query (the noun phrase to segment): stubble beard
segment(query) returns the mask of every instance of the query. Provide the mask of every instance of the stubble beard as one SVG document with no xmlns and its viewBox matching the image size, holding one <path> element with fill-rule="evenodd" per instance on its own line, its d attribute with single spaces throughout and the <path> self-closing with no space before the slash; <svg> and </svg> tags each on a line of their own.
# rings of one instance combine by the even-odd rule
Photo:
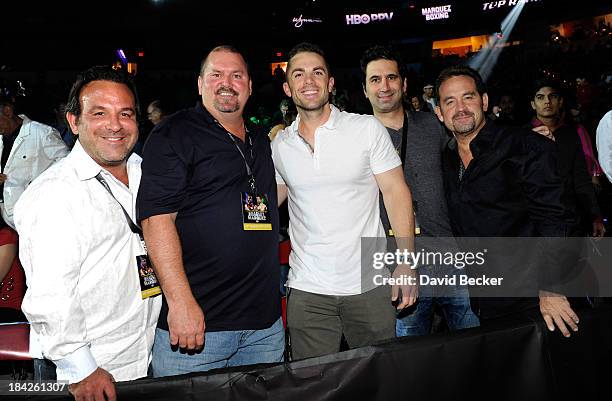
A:
<svg viewBox="0 0 612 401">
<path fill-rule="evenodd" d="M 456 114 L 452 119 L 452 124 L 453 132 L 457 135 L 461 136 L 465 136 L 471 134 L 475 130 L 476 126 L 476 122 L 475 115 L 472 113 L 468 114 L 461 115 L 463 116 L 469 116 L 470 118 L 469 122 L 464 123 L 460 123 L 455 120 Z"/>
</svg>

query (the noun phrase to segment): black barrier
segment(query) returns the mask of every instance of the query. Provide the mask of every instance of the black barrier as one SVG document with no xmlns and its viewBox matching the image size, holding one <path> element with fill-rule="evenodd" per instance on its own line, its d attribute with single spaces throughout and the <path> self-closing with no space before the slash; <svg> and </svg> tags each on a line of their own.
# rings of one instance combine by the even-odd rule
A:
<svg viewBox="0 0 612 401">
<path fill-rule="evenodd" d="M 321 401 L 342 400 L 484 400 L 610 400 L 611 394 L 607 387 L 612 375 L 612 307 L 603 304 L 599 308 L 580 311 L 580 331 L 567 340 L 557 332 L 549 333 L 536 312 L 513 319 L 500 320 L 480 328 L 423 337 L 401 338 L 371 346 L 317 358 L 270 366 L 261 365 L 157 379 L 146 379 L 117 384 L 118 399 L 134 401 L 173 400 L 259 400 L 290 401 L 313 400 Z M 45 397 L 52 400 L 69 400 L 71 397 Z M 20 396 L 19 400 L 29 399 L 38 400 L 43 398 Z"/>
</svg>

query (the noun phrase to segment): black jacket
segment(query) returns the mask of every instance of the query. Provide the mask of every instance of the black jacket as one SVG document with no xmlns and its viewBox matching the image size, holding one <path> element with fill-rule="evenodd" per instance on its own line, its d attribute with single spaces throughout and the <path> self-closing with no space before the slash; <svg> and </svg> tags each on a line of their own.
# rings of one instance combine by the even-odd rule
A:
<svg viewBox="0 0 612 401">
<path fill-rule="evenodd" d="M 540 236 L 559 237 L 566 236 L 574 223 L 563 201 L 563 186 L 557 173 L 554 143 L 548 139 L 523 128 L 513 127 L 500 127 L 488 121 L 470 145 L 473 159 L 465 170 L 462 180 L 459 180 L 460 160 L 455 139 L 450 140 L 443 154 L 443 164 L 445 188 L 453 231 L 456 236 L 492 237 L 531 237 Z"/>
<path fill-rule="evenodd" d="M 554 143 L 548 139 L 523 128 L 497 126 L 488 120 L 483 128 L 470 144 L 473 159 L 460 177 L 461 164 L 455 138 L 449 142 L 443 154 L 444 183 L 452 229 L 456 237 L 545 237 L 540 241 L 549 241 L 543 245 L 537 241 L 521 242 L 522 246 L 507 246 L 511 241 L 480 239 L 489 248 L 488 263 L 489 272 L 494 268 L 512 282 L 519 294 L 531 293 L 530 297 L 514 298 L 508 290 L 499 296 L 494 293 L 487 294 L 485 298 L 473 299 L 473 308 L 483 318 L 500 316 L 537 304 L 538 289 L 557 290 L 551 283 L 557 279 L 558 270 L 563 268 L 555 248 L 549 245 L 560 246 L 559 242 L 551 238 L 566 237 L 576 225 L 562 200 L 564 189 L 560 178 L 557 173 Z M 472 297 L 476 293 L 470 288 Z"/>
<path fill-rule="evenodd" d="M 601 216 L 601 212 L 596 197 L 590 176 L 587 169 L 585 157 L 581 145 L 579 136 L 575 127 L 565 124 L 558 128 L 553 132 L 557 162 L 558 173 L 564 184 L 564 192 L 563 201 L 569 212 L 576 216 L 576 220 L 583 220 L 581 226 L 589 227 L 594 218 Z M 532 122 L 532 126 L 536 125 Z"/>
</svg>

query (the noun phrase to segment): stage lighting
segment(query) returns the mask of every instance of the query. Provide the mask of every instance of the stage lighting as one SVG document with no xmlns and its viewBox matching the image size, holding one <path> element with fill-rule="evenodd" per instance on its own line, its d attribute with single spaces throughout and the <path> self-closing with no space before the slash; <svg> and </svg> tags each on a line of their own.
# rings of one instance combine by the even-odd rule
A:
<svg viewBox="0 0 612 401">
<path fill-rule="evenodd" d="M 469 60 L 468 65 L 478 71 L 485 82 L 489 78 L 503 48 L 506 44 L 522 10 L 525 5 L 525 1 L 519 1 L 512 9 L 503 21 L 501 25 L 501 31 L 497 32 L 490 36 L 486 47 Z"/>
</svg>

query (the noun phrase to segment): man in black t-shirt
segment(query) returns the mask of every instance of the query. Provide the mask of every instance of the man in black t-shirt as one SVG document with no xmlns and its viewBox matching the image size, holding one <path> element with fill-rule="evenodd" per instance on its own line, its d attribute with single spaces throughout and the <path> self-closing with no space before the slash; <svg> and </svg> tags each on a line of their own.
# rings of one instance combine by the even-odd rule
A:
<svg viewBox="0 0 612 401">
<path fill-rule="evenodd" d="M 246 62 L 237 50 L 228 46 L 220 46 L 213 49 L 202 62 L 198 84 L 202 100 L 193 109 L 184 110 L 166 118 L 154 128 L 144 148 L 143 176 L 138 198 L 138 211 L 148 249 L 164 293 L 164 300 L 156 334 L 152 365 L 153 375 L 158 377 L 246 364 L 282 362 L 284 350 L 284 333 L 280 313 L 278 245 L 278 212 L 276 208 L 249 210 L 246 199 L 264 199 L 266 204 L 277 204 L 273 162 L 267 134 L 247 129 L 242 113 L 251 92 L 251 82 Z"/>
</svg>

